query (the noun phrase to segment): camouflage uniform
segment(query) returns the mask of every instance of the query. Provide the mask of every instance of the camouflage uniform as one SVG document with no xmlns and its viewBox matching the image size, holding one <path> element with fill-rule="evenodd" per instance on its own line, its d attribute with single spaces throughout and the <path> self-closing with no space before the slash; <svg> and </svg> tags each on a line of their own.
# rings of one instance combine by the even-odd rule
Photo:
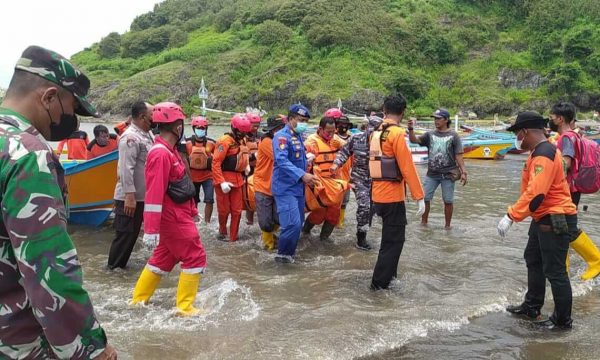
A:
<svg viewBox="0 0 600 360">
<path fill-rule="evenodd" d="M 354 161 L 351 173 L 351 182 L 354 186 L 353 190 L 355 194 L 357 205 L 356 217 L 357 221 L 357 233 L 365 233 L 368 231 L 371 218 L 370 203 L 371 205 L 371 180 L 369 174 L 369 161 L 368 157 L 369 147 L 369 134 L 373 127 L 380 123 L 382 119 L 375 117 L 371 117 L 369 121 L 369 130 L 352 136 L 340 150 L 337 154 L 334 164 L 340 169 L 354 154 Z"/>
<path fill-rule="evenodd" d="M 97 320 L 89 296 L 82 286 L 82 272 L 75 248 L 67 232 L 64 196 L 66 188 L 63 169 L 57 157 L 43 137 L 22 115 L 5 108 L 0 108 L 0 196 L 2 218 L 0 222 L 0 359 L 43 359 L 52 358 L 89 359 L 100 355 L 107 345 L 106 335 Z M 53 72 L 38 68 L 27 69 L 23 64 L 36 65 L 26 58 L 20 60 L 17 69 L 40 74 L 50 74 L 56 84 L 61 84 L 59 77 L 65 78 L 74 71 L 72 66 L 59 55 L 43 50 L 55 57 L 56 62 L 64 61 L 65 69 L 55 68 Z M 93 113 L 81 102 L 80 112 Z"/>
</svg>

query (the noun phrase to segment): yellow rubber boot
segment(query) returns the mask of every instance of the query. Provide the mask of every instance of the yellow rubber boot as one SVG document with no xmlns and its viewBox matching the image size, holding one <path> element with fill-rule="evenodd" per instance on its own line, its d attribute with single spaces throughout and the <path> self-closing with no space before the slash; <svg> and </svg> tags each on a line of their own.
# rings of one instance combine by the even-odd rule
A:
<svg viewBox="0 0 600 360">
<path fill-rule="evenodd" d="M 145 267 L 142 272 L 139 278 L 133 291 L 133 297 L 131 301 L 130 300 L 130 305 L 134 305 L 140 303 L 147 304 L 149 300 L 153 294 L 157 286 L 161 279 L 161 276 L 151 271 Z"/>
<path fill-rule="evenodd" d="M 587 264 L 588 268 L 581 277 L 582 280 L 588 280 L 594 278 L 600 274 L 600 251 L 584 231 L 581 232 L 575 241 L 571 242 L 570 245 L 584 260 Z"/>
<path fill-rule="evenodd" d="M 179 278 L 176 300 L 176 306 L 179 315 L 186 316 L 192 316 L 200 314 L 202 311 L 193 306 L 200 283 L 201 278 L 201 274 L 198 273 L 194 274 L 189 274 L 181 271 Z"/>
<path fill-rule="evenodd" d="M 275 246 L 274 236 L 273 232 L 270 232 L 262 231 L 262 237 L 264 248 L 269 251 L 273 251 L 273 250 Z"/>
<path fill-rule="evenodd" d="M 342 228 L 344 227 L 344 223 L 345 213 L 346 209 L 341 209 L 340 212 L 339 218 L 337 226 L 338 228 Z"/>
</svg>

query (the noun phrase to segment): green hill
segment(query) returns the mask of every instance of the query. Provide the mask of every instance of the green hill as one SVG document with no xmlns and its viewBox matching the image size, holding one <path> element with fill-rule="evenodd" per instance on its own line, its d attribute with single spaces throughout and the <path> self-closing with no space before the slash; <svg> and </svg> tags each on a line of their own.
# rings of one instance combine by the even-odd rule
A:
<svg viewBox="0 0 600 360">
<path fill-rule="evenodd" d="M 154 102 L 181 99 L 188 113 L 197 112 L 194 107 L 200 103 L 196 93 L 203 76 L 211 93 L 207 107 L 241 111 L 247 106 L 260 107 L 271 112 L 283 111 L 290 103 L 300 101 L 319 113 L 332 106 L 341 98 L 345 107 L 358 112 L 379 106 L 383 95 L 399 90 L 408 98 L 410 110 L 418 114 L 429 114 L 436 106 L 445 106 L 454 111 L 473 111 L 483 117 L 496 113 L 507 115 L 524 108 L 545 111 L 551 102 L 561 99 L 574 101 L 583 111 L 600 108 L 600 8 L 595 0 L 308 0 L 301 2 L 289 0 L 166 0 L 148 13 L 137 16 L 126 34 L 112 33 L 73 57 L 73 61 L 89 74 L 92 80 L 92 98 L 106 115 L 119 116 L 127 112 L 131 103 L 140 98 Z"/>
</svg>

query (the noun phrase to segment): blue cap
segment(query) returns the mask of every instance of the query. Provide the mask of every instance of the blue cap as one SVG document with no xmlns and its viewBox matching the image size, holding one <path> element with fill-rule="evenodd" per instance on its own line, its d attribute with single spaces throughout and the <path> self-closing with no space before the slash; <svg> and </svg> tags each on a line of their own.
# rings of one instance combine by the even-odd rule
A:
<svg viewBox="0 0 600 360">
<path fill-rule="evenodd" d="M 303 105 L 299 104 L 294 104 L 289 107 L 289 112 L 291 113 L 295 113 L 302 116 L 309 118 L 311 117 L 309 109 Z"/>
<path fill-rule="evenodd" d="M 443 108 L 438 108 L 432 115 L 432 117 L 437 118 L 443 118 L 450 119 L 450 115 L 449 111 Z"/>
</svg>

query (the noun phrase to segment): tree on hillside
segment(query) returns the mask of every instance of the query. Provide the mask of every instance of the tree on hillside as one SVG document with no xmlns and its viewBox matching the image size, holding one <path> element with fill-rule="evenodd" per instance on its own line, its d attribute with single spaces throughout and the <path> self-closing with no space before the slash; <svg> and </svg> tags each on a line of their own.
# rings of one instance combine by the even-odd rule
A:
<svg viewBox="0 0 600 360">
<path fill-rule="evenodd" d="M 172 28 L 168 26 L 164 26 L 157 28 L 152 28 L 140 31 L 126 33 L 122 38 L 122 56 L 125 57 L 135 58 L 150 53 L 157 53 L 165 49 L 169 44 Z"/>
<path fill-rule="evenodd" d="M 121 51 L 121 36 L 116 32 L 111 32 L 99 42 L 98 53 L 103 58 L 111 58 L 117 56 Z"/>
<path fill-rule="evenodd" d="M 293 31 L 285 25 L 277 21 L 272 20 L 268 20 L 257 26 L 254 30 L 254 38 L 257 43 L 264 45 L 271 45 L 277 43 L 281 43 L 287 41 L 293 35 Z"/>
</svg>

